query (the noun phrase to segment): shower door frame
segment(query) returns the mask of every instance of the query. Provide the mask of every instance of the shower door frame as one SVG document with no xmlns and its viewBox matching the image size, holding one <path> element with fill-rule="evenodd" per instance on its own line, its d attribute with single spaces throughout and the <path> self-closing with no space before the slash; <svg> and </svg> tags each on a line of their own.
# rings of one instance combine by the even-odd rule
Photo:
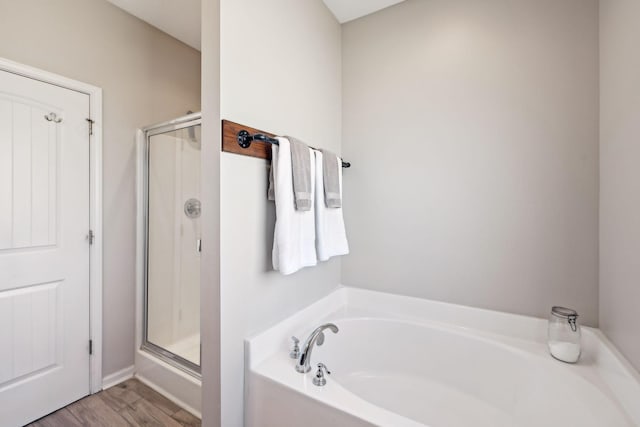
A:
<svg viewBox="0 0 640 427">
<path fill-rule="evenodd" d="M 142 176 L 142 202 L 143 206 L 142 229 L 143 250 L 141 280 L 142 278 L 141 312 L 142 316 L 139 334 L 141 350 L 146 351 L 172 366 L 196 378 L 201 380 L 201 366 L 194 363 L 153 343 L 148 340 L 148 301 L 149 235 L 149 168 L 151 137 L 195 126 L 202 125 L 201 113 L 198 112 L 181 117 L 177 119 L 143 128 L 144 140 L 143 154 L 144 156 Z"/>
</svg>

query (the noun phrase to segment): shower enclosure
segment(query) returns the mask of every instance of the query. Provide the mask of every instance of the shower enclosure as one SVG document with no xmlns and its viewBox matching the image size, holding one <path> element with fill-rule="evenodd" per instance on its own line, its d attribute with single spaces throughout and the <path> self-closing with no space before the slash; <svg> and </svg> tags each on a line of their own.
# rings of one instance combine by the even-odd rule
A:
<svg viewBox="0 0 640 427">
<path fill-rule="evenodd" d="M 138 337 L 139 349 L 136 359 L 136 374 L 187 405 L 195 412 L 199 412 L 199 396 L 194 403 L 187 395 L 199 395 L 200 379 L 200 251 L 201 245 L 200 192 L 201 121 L 200 112 L 143 129 L 139 136 L 139 169 L 138 173 L 139 205 L 139 281 L 138 316 L 139 322 Z M 192 389 L 195 384 L 199 388 L 196 394 Z"/>
</svg>

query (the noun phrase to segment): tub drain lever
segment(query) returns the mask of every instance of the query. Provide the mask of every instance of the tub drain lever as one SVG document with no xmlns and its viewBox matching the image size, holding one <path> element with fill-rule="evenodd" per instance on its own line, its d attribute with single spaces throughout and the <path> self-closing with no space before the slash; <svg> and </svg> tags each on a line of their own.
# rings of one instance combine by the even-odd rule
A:
<svg viewBox="0 0 640 427">
<path fill-rule="evenodd" d="M 331 373 L 323 363 L 318 363 L 317 366 L 318 369 L 313 379 L 313 384 L 317 386 L 324 386 L 326 383 L 325 374 L 330 375 Z"/>
</svg>

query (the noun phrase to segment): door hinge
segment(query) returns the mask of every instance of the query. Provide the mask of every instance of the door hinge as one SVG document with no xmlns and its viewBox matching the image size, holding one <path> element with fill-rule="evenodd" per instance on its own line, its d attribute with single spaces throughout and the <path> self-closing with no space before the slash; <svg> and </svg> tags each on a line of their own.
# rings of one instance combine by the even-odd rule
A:
<svg viewBox="0 0 640 427">
<path fill-rule="evenodd" d="M 93 345 L 92 340 L 89 340 L 89 354 L 92 355 L 93 353 Z"/>
<path fill-rule="evenodd" d="M 89 230 L 88 235 L 88 240 L 90 245 L 93 245 L 95 237 L 93 230 Z"/>
<path fill-rule="evenodd" d="M 89 128 L 89 134 L 90 136 L 93 135 L 93 128 L 94 120 L 87 118 L 86 121 L 88 122 Z"/>
</svg>

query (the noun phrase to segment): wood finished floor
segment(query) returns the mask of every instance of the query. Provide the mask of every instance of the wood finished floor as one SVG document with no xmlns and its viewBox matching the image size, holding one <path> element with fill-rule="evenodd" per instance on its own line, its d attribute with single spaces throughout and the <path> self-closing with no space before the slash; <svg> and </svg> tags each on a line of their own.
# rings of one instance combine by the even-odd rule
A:
<svg viewBox="0 0 640 427">
<path fill-rule="evenodd" d="M 162 426 L 174 427 L 189 426 L 201 426 L 200 420 L 163 396 L 146 386 L 136 379 L 131 379 L 120 384 L 80 400 L 74 403 L 32 423 L 27 427 L 78 427 L 95 426 L 99 427 Z"/>
</svg>

